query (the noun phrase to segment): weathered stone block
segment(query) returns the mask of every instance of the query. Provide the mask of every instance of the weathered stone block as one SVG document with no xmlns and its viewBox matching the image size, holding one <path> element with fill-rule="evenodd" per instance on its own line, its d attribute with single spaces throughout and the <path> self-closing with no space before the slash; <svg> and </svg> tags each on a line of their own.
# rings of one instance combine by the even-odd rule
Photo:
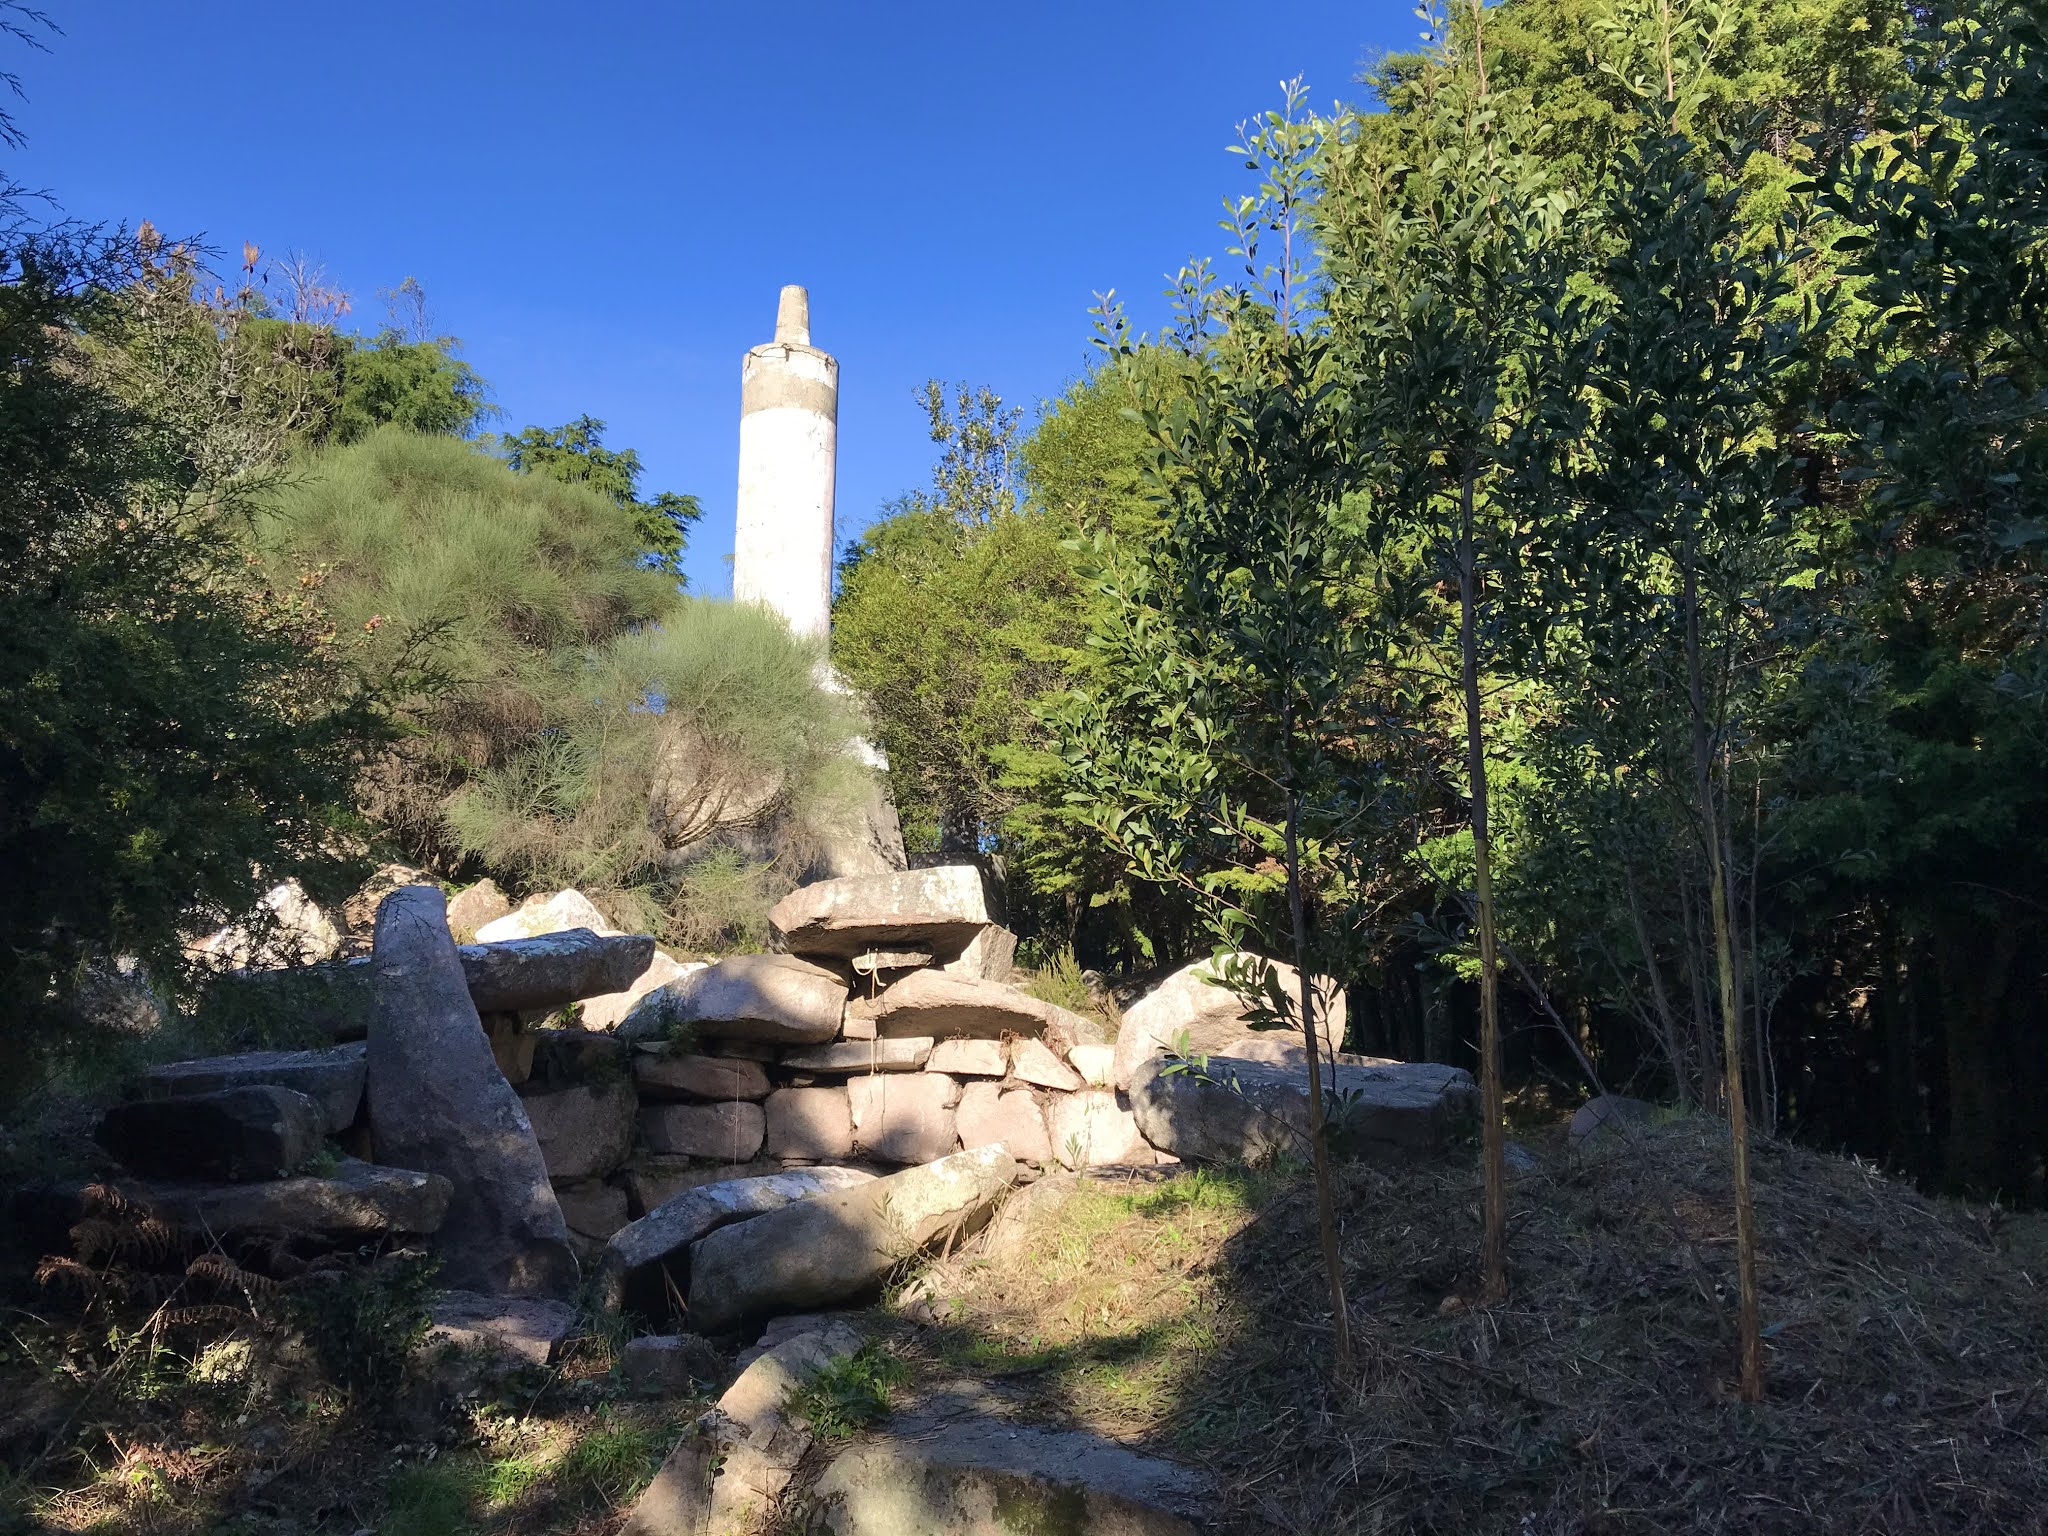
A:
<svg viewBox="0 0 2048 1536">
<path fill-rule="evenodd" d="M 848 1094 L 844 1086 L 777 1089 L 765 1100 L 765 1154 L 771 1158 L 824 1162 L 836 1161 L 853 1155 L 853 1131 Z"/>
<path fill-rule="evenodd" d="M 889 1163 L 920 1164 L 946 1157 L 956 1146 L 955 1106 L 961 1092 L 957 1081 L 942 1074 L 920 1073 L 852 1078 L 847 1085 L 855 1151 Z"/>
<path fill-rule="evenodd" d="M 146 1176 L 236 1180 L 282 1179 L 306 1161 L 322 1143 L 325 1127 L 320 1108 L 307 1095 L 272 1085 L 250 1085 L 201 1094 L 117 1104 L 104 1113 L 95 1133 L 96 1141 L 126 1167 Z"/>
<path fill-rule="evenodd" d="M 937 1042 L 926 1065 L 929 1070 L 960 1077 L 1003 1078 L 1009 1073 L 1009 1052 L 1005 1043 L 995 1039 L 958 1037 Z"/>
<path fill-rule="evenodd" d="M 620 1078 L 597 1083 L 526 1092 L 521 1097 L 552 1181 L 601 1178 L 619 1168 L 632 1148 L 638 1102 L 631 1083 Z"/>
<path fill-rule="evenodd" d="M 1043 1165 L 1052 1162 L 1053 1154 L 1040 1105 L 1031 1091 L 1018 1089 L 1004 1091 L 996 1082 L 980 1081 L 965 1085 L 955 1116 L 960 1145 L 969 1150 L 1000 1142 L 1015 1159 Z"/>
<path fill-rule="evenodd" d="M 730 1040 L 752 1040 L 773 1046 L 794 1046 L 825 1042 L 838 1033 L 849 988 L 836 973 L 788 955 L 748 955 L 730 957 L 672 981 L 643 996 L 617 1028 L 621 1038 L 658 1038 L 684 1026 L 692 1027 L 699 1036 Z"/>
<path fill-rule="evenodd" d="M 743 1059 L 684 1053 L 669 1054 L 641 1049 L 634 1054 L 633 1075 L 641 1096 L 652 1099 L 689 1098 L 709 1100 L 760 1100 L 768 1095 L 771 1085 L 761 1064 Z"/>
<path fill-rule="evenodd" d="M 929 1037 L 899 1037 L 872 1041 L 838 1041 L 782 1053 L 781 1064 L 787 1069 L 820 1074 L 917 1071 L 923 1068 L 932 1052 L 934 1043 Z"/>
<path fill-rule="evenodd" d="M 701 1104 L 669 1104 L 644 1107 L 640 1113 L 641 1134 L 650 1149 L 658 1153 L 713 1159 L 729 1163 L 750 1160 L 761 1148 L 766 1124 L 760 1104 L 740 1101 Z"/>
</svg>

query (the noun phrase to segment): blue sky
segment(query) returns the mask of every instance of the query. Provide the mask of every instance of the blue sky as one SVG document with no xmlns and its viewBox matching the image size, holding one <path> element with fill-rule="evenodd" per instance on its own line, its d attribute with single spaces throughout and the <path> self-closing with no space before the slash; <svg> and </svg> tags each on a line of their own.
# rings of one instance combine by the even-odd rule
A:
<svg viewBox="0 0 2048 1536">
<path fill-rule="evenodd" d="M 381 321 L 376 290 L 413 275 L 425 286 L 437 328 L 459 335 L 513 428 L 591 414 L 609 422 L 608 443 L 641 450 L 648 489 L 697 492 L 707 508 L 688 561 L 697 591 L 729 591 L 740 355 L 770 334 L 780 284 L 810 286 L 815 340 L 841 359 L 839 539 L 855 535 L 888 498 L 925 482 L 933 452 L 911 392 L 927 376 L 986 383 L 1030 409 L 1086 365 L 1090 293 L 1115 286 L 1143 326 L 1158 322 L 1163 278 L 1189 253 L 1220 254 L 1219 202 L 1242 181 L 1225 148 L 1239 119 L 1276 103 L 1282 77 L 1305 75 L 1317 105 L 1358 95 L 1354 77 L 1375 52 L 1412 46 L 1418 29 L 1409 0 L 1294 0 L 1286 7 L 1144 0 L 987 6 L 872 0 L 866 5 L 374 0 L 336 7 L 114 0 L 42 0 L 64 31 L 45 56 L 6 49 L 30 97 L 16 113 L 31 142 L 8 168 L 82 218 L 152 222 L 224 249 L 304 250 L 357 296 L 357 323 Z"/>
</svg>

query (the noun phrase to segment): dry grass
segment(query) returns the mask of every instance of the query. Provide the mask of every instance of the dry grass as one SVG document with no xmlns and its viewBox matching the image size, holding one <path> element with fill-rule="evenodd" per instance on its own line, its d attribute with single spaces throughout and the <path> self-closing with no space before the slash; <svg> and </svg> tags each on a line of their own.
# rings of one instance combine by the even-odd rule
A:
<svg viewBox="0 0 2048 1536">
<path fill-rule="evenodd" d="M 1513 1295 L 1503 1307 L 1474 1308 L 1478 1184 L 1469 1156 L 1400 1168 L 1347 1167 L 1342 1174 L 1345 1258 L 1362 1360 L 1351 1382 L 1336 1381 L 1305 1181 L 1294 1175 L 1184 1175 L 1150 1187 L 1091 1184 L 1031 1222 L 1021 1252 L 955 1259 L 938 1279 L 943 1323 L 905 1346 L 932 1371 L 1002 1374 L 1049 1416 L 1082 1422 L 1212 1469 L 1234 1528 L 1308 1533 L 1403 1532 L 1561 1536 L 1664 1532 L 2038 1533 L 2048 1529 L 2048 1246 L 2039 1220 L 1926 1199 L 1855 1162 L 1772 1145 L 1756 1152 L 1770 1399 L 1759 1408 L 1733 1401 L 1733 1259 L 1724 1126 L 1681 1120 L 1580 1154 L 1554 1130 L 1529 1138 L 1539 1166 L 1511 1188 Z"/>
</svg>

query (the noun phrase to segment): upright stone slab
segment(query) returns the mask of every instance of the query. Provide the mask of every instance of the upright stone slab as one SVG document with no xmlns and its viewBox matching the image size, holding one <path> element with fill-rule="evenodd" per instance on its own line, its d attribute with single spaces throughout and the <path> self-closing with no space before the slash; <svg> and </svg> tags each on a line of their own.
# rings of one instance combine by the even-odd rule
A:
<svg viewBox="0 0 2048 1536">
<path fill-rule="evenodd" d="M 378 913 L 373 953 L 377 996 L 367 1052 L 367 1092 L 375 1150 L 382 1163 L 443 1175 L 452 1182 L 453 1196 L 435 1246 L 449 1287 L 507 1296 L 571 1296 L 578 1274 L 564 1221 L 528 1116 L 491 1054 L 445 919 L 445 896 L 435 887 L 411 886 L 392 893 Z"/>
</svg>

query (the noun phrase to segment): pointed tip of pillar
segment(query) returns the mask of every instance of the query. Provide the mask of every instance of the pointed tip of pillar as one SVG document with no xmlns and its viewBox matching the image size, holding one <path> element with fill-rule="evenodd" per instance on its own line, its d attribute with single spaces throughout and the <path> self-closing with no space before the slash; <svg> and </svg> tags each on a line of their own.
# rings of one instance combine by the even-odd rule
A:
<svg viewBox="0 0 2048 1536">
<path fill-rule="evenodd" d="M 786 285 L 781 289 L 774 340 L 779 343 L 792 343 L 808 346 L 811 340 L 807 289 L 800 285 Z"/>
</svg>

